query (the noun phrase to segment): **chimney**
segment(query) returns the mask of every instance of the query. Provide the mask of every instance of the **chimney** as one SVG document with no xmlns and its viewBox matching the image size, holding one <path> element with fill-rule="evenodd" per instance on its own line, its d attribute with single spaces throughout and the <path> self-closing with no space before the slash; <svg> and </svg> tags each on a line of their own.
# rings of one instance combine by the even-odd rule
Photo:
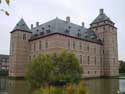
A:
<svg viewBox="0 0 125 94">
<path fill-rule="evenodd" d="M 39 26 L 39 22 L 36 22 L 36 26 Z"/>
<path fill-rule="evenodd" d="M 31 29 L 33 29 L 33 24 L 31 24 Z"/>
<path fill-rule="evenodd" d="M 84 28 L 84 24 L 85 25 L 83 21 L 82 23 L 82 27 Z"/>
<path fill-rule="evenodd" d="M 70 17 L 68 15 L 66 18 L 66 22 L 69 23 L 70 23 Z"/>
<path fill-rule="evenodd" d="M 102 9 L 100 9 L 100 14 L 103 14 L 104 12 L 104 10 Z"/>
</svg>

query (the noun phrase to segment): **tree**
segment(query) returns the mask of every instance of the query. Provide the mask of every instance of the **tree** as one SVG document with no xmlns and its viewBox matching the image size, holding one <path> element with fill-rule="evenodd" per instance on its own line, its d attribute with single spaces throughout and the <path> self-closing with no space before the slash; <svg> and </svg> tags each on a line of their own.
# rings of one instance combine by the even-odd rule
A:
<svg viewBox="0 0 125 94">
<path fill-rule="evenodd" d="M 123 61 L 119 61 L 120 65 L 119 70 L 120 73 L 125 73 L 125 62 Z"/>
<path fill-rule="evenodd" d="M 4 12 L 8 17 L 10 15 L 9 12 L 4 9 L 0 9 L 0 11 Z M 8 4 L 10 4 L 10 0 L 5 0 L 6 4 L 10 5 Z M 2 0 L 0 0 L 0 5 L 2 2 Z"/>
<path fill-rule="evenodd" d="M 63 82 L 61 83 L 66 82 L 66 83 L 68 82 L 72 82 L 79 81 L 82 75 L 81 76 L 82 72 L 82 69 L 80 65 L 79 61 L 74 54 L 64 51 L 65 52 L 59 53 L 61 54 L 54 55 L 53 59 L 54 58 L 57 58 L 53 60 L 55 68 L 55 73 L 53 73 L 57 75 L 53 77 L 55 77 L 55 81 L 59 82 L 57 83 Z"/>
<path fill-rule="evenodd" d="M 40 55 L 31 61 L 31 64 L 30 62 L 28 66 L 27 77 L 29 82 L 33 85 L 38 87 L 43 86 L 46 84 L 52 84 L 57 85 L 57 83 L 60 84 L 65 83 L 65 84 L 70 82 L 73 83 L 80 80 L 80 79 L 82 75 L 82 69 L 80 65 L 79 61 L 74 54 L 66 52 L 65 50 L 64 52 L 57 54 L 52 54 Z"/>
<path fill-rule="evenodd" d="M 45 85 L 45 84 L 50 82 L 52 79 L 53 65 L 52 64 L 50 55 L 39 55 L 39 56 L 35 58 L 29 63 L 27 68 L 28 68 L 27 72 L 26 76 L 27 74 L 27 78 L 30 83 L 32 87 L 40 87 L 41 85 Z"/>
</svg>

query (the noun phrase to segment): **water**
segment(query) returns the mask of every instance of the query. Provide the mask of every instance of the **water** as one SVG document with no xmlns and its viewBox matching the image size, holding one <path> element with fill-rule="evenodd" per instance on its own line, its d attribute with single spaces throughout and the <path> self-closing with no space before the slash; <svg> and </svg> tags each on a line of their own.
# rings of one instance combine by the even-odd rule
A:
<svg viewBox="0 0 125 94">
<path fill-rule="evenodd" d="M 91 79 L 89 80 L 85 80 L 85 82 L 87 86 L 87 92 L 88 90 L 87 94 L 117 94 L 117 92 L 118 90 L 123 91 L 125 92 L 125 79 Z M 28 91 L 29 93 L 29 88 L 27 82 L 24 80 L 19 80 L 9 79 L 4 77 L 0 77 L 0 94 L 29 94 Z"/>
</svg>

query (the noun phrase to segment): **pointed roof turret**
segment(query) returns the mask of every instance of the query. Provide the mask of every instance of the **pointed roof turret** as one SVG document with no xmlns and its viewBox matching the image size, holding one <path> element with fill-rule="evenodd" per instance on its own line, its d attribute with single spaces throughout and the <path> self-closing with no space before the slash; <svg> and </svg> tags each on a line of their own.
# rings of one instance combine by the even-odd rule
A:
<svg viewBox="0 0 125 94">
<path fill-rule="evenodd" d="M 23 18 L 21 18 L 21 20 L 17 23 L 15 27 L 12 31 L 13 32 L 17 30 L 19 30 L 31 33 L 31 31 L 25 22 Z"/>
<path fill-rule="evenodd" d="M 109 17 L 105 14 L 103 9 L 100 9 L 100 13 L 99 14 L 96 18 L 91 24 L 98 23 L 104 21 L 110 21 L 111 23 L 115 23 L 111 21 Z"/>
</svg>

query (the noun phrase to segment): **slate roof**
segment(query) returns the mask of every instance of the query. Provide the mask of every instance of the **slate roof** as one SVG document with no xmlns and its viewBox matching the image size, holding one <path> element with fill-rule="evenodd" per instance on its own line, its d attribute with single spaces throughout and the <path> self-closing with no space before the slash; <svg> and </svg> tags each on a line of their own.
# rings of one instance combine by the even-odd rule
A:
<svg viewBox="0 0 125 94">
<path fill-rule="evenodd" d="M 81 39 L 82 39 L 94 42 L 101 43 L 100 39 L 98 38 L 97 38 L 96 34 L 92 31 L 91 30 L 79 25 L 73 23 L 67 22 L 58 18 L 56 18 L 46 23 L 40 25 L 32 29 L 31 28 L 32 34 L 31 40 L 44 36 L 55 33 L 57 33 L 69 36 L 74 37 Z"/>
<path fill-rule="evenodd" d="M 98 23 L 104 21 L 109 21 L 113 23 L 114 23 L 114 22 L 110 20 L 110 19 L 103 11 L 103 9 L 100 9 L 100 13 L 99 14 L 91 24 Z"/>
<path fill-rule="evenodd" d="M 21 19 L 16 25 L 14 29 L 13 28 L 12 32 L 16 30 L 20 30 L 24 31 L 31 32 L 31 31 L 23 19 Z"/>
</svg>

